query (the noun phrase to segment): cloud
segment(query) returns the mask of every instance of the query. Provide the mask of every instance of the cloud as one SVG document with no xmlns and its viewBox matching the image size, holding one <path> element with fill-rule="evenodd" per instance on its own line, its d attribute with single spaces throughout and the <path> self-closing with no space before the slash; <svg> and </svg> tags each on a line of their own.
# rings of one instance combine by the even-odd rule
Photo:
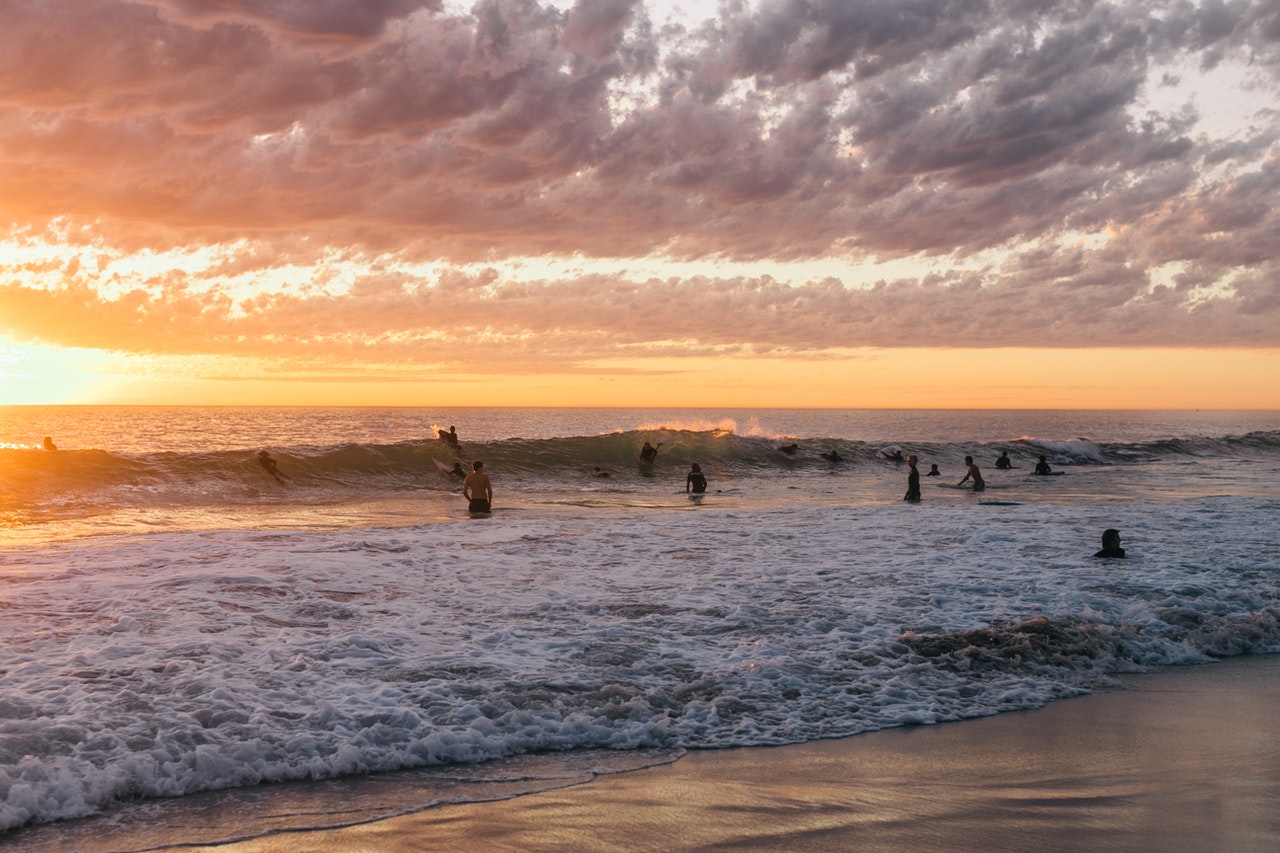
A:
<svg viewBox="0 0 1280 853">
<path fill-rule="evenodd" d="M 231 351 L 254 355 L 317 343 L 352 358 L 375 351 L 426 363 L 455 358 L 457 336 L 487 335 L 532 361 L 569 365 L 636 346 L 652 352 L 812 352 L 851 346 L 954 345 L 1275 345 L 1280 187 L 1280 111 L 1265 108 L 1280 78 L 1280 12 L 1263 0 L 1189 3 L 915 0 L 727 2 L 706 17 L 665 24 L 640 0 L 583 0 L 570 8 L 525 0 L 481 0 L 464 13 L 440 2 L 256 0 L 175 3 L 68 0 L 53 4 L 9 4 L 0 38 L 0 216 L 16 234 L 119 254 L 220 247 L 224 258 L 206 271 L 104 279 L 88 264 L 63 276 L 0 270 L 2 324 L 31 339 L 155 352 Z M 544 256 L 757 263 L 756 277 L 689 272 L 664 280 L 617 275 L 529 281 L 460 272 L 436 277 L 402 271 L 422 263 L 477 265 Z M 1180 91 L 1208 69 L 1238 69 L 1241 112 L 1229 133 L 1205 124 L 1190 93 L 1176 106 L 1154 106 L 1159 80 Z M 825 258 L 846 270 L 874 261 L 918 259 L 922 272 L 876 284 L 849 276 L 809 284 L 771 279 L 771 265 Z M 348 290 L 326 279 L 332 257 L 367 259 L 369 267 Z M 252 298 L 240 292 L 250 269 L 259 273 Z"/>
</svg>

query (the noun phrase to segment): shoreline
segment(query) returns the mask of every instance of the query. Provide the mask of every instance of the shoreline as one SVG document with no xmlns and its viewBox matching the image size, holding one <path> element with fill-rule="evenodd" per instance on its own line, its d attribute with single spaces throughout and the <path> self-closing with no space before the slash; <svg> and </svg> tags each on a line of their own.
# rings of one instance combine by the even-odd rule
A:
<svg viewBox="0 0 1280 853">
<path fill-rule="evenodd" d="M 672 764 L 597 778 L 584 784 L 493 802 L 447 805 L 345 828 L 281 833 L 222 845 L 148 848 L 215 853 L 304 853 L 308 851 L 530 850 L 629 851 L 692 850 L 991 850 L 1264 851 L 1280 844 L 1280 654 L 1236 658 L 1118 678 L 1119 686 L 1052 703 L 1044 708 L 931 726 L 891 729 L 846 738 L 785 746 L 691 752 Z"/>
</svg>

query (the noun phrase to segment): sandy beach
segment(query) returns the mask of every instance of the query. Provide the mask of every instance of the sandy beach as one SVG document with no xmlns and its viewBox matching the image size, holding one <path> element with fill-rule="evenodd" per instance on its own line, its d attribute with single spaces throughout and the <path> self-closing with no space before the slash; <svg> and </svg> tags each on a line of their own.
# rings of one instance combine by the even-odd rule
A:
<svg viewBox="0 0 1280 853">
<path fill-rule="evenodd" d="M 498 802 L 440 807 L 412 815 L 324 832 L 285 833 L 229 845 L 172 849 L 251 853 L 315 851 L 527 850 L 632 851 L 701 850 L 835 851 L 839 850 L 1272 851 L 1280 845 L 1280 656 L 1241 658 L 1121 679 L 1119 686 L 1036 710 L 928 727 L 888 730 L 851 738 L 784 747 L 695 752 L 671 765 L 594 780 L 587 784 Z"/>
</svg>

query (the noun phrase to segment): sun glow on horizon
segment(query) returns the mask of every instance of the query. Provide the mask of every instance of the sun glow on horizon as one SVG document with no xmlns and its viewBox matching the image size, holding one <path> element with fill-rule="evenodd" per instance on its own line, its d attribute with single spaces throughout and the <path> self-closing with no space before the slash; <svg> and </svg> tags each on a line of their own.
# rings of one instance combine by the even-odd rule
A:
<svg viewBox="0 0 1280 853">
<path fill-rule="evenodd" d="M 728 408 L 1088 409 L 1280 409 L 1280 390 L 1254 377 L 1280 374 L 1280 351 L 1141 349 L 1137 350 L 935 349 L 852 349 L 824 358 L 771 357 L 635 358 L 597 361 L 571 372 L 519 374 L 496 370 L 484 373 L 358 368 L 337 372 L 319 367 L 284 371 L 264 359 L 213 357 L 147 357 L 4 342 L 0 337 L 0 405 L 198 405 L 596 407 Z"/>
</svg>

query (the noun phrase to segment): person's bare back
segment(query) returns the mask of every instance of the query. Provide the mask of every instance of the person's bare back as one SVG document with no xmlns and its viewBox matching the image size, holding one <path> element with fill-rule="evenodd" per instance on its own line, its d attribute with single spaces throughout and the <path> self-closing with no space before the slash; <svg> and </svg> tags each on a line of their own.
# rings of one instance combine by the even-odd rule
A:
<svg viewBox="0 0 1280 853">
<path fill-rule="evenodd" d="M 469 502 L 469 510 L 473 512 L 489 512 L 491 508 L 492 496 L 492 488 L 490 479 L 483 469 L 483 462 L 477 461 L 473 463 L 473 471 L 464 479 L 462 493 Z"/>
</svg>

